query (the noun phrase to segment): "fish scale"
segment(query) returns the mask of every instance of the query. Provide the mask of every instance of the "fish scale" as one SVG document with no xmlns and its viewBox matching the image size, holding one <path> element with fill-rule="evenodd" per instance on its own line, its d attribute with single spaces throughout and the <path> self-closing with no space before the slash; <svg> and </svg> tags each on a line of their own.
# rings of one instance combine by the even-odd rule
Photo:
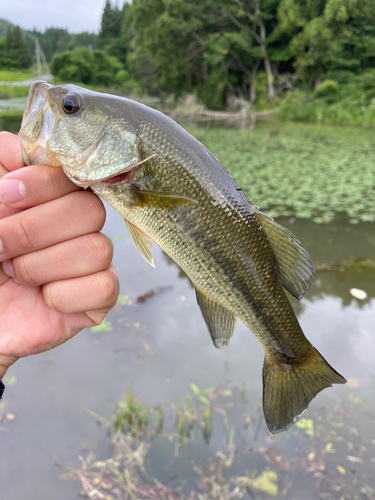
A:
<svg viewBox="0 0 375 500">
<path fill-rule="evenodd" d="M 344 383 L 345 379 L 333 369 L 305 337 L 283 288 L 299 299 L 312 287 L 315 271 L 310 257 L 297 238 L 262 212 L 248 200 L 242 190 L 213 154 L 174 121 L 159 112 L 132 100 L 93 92 L 71 85 L 53 86 L 39 82 L 31 87 L 20 132 L 24 158 L 30 163 L 49 163 L 62 166 L 68 177 L 79 186 L 88 187 L 111 205 L 124 217 L 132 240 L 144 258 L 153 265 L 152 242 L 157 243 L 189 276 L 196 289 L 197 301 L 214 344 L 218 348 L 227 347 L 232 337 L 237 317 L 257 336 L 266 351 L 263 372 L 263 408 L 268 427 L 273 434 L 285 430 L 299 418 L 310 402 L 320 391 L 334 383 Z M 64 98 L 71 103 L 67 112 L 64 108 Z M 73 101 L 75 112 L 71 114 Z"/>
</svg>

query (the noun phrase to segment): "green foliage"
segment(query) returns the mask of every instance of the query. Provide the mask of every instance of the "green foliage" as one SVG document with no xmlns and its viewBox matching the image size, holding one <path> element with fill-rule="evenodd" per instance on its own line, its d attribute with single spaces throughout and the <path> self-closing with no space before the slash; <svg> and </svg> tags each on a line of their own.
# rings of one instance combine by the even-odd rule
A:
<svg viewBox="0 0 375 500">
<path fill-rule="evenodd" d="M 335 77 L 342 82 L 330 80 L 323 81 L 318 87 L 315 95 L 302 91 L 295 91 L 289 94 L 281 103 L 281 119 L 292 121 L 303 121 L 342 125 L 375 126 L 375 70 L 371 69 L 358 75 L 348 72 L 338 71 L 329 73 L 329 76 Z"/>
<path fill-rule="evenodd" d="M 121 21 L 120 12 L 117 3 L 113 8 L 110 0 L 106 0 L 106 2 L 102 16 L 101 23 L 101 27 L 99 35 L 99 43 L 101 48 L 104 49 L 107 45 L 114 38 L 118 38 L 120 34 L 121 26 Z"/>
<path fill-rule="evenodd" d="M 0 68 L 27 68 L 32 64 L 32 59 L 25 39 L 19 26 L 14 26 L 16 27 L 9 26 L 7 32 L 5 40 L 1 38 L 0 45 Z"/>
<path fill-rule="evenodd" d="M 330 96 L 328 95 L 336 94 L 339 90 L 339 85 L 336 81 L 332 80 L 324 80 L 324 81 L 320 83 L 317 87 L 316 92 L 319 97 Z"/>
<path fill-rule="evenodd" d="M 85 84 L 95 84 L 110 85 L 115 83 L 117 74 L 121 71 L 122 67 L 121 63 L 115 58 L 107 55 L 104 51 L 98 50 L 91 51 L 86 47 L 77 47 L 73 50 L 55 54 L 51 65 L 51 69 L 54 75 L 65 81 L 76 82 L 81 82 Z"/>
<path fill-rule="evenodd" d="M 74 34 L 70 34 L 66 29 L 60 28 L 48 28 L 45 32 L 41 33 L 34 30 L 33 37 L 37 38 L 39 42 L 47 61 L 48 62 L 52 61 L 54 54 L 58 52 L 63 52 L 67 50 L 72 50 L 76 47 L 83 46 L 93 49 L 98 49 L 98 35 L 94 33 L 84 32 Z"/>
</svg>

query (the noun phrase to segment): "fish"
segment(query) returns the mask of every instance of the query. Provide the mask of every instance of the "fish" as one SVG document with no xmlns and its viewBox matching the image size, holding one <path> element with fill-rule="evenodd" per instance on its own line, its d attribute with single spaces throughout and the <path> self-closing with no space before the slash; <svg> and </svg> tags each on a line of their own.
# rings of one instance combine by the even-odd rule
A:
<svg viewBox="0 0 375 500">
<path fill-rule="evenodd" d="M 227 347 L 232 338 L 238 317 L 262 343 L 265 353 L 263 369 L 263 409 L 266 422 L 271 434 L 284 431 L 297 421 L 317 394 L 324 389 L 347 381 L 323 357 L 305 337 L 284 289 L 299 300 L 314 285 L 315 269 L 309 254 L 295 235 L 262 212 L 250 201 L 231 175 L 210 151 L 176 122 L 162 113 L 143 104 L 126 98 L 94 92 L 71 84 L 53 86 L 45 82 L 35 82 L 30 89 L 19 134 L 25 164 L 43 164 L 62 167 L 69 179 L 77 185 L 91 190 L 108 203 L 124 218 L 130 237 L 144 259 L 154 267 L 153 243 L 157 244 L 187 274 L 195 288 L 196 298 L 214 345 L 218 350 Z"/>
</svg>

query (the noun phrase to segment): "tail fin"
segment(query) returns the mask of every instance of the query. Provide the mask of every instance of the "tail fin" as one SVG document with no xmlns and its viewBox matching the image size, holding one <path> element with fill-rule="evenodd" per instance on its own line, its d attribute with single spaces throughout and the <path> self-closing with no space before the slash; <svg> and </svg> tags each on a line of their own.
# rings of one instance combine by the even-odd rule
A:
<svg viewBox="0 0 375 500">
<path fill-rule="evenodd" d="M 313 352 L 311 357 L 307 361 L 300 365 L 284 364 L 270 364 L 265 358 L 263 369 L 263 405 L 264 413 L 267 425 L 270 431 L 274 434 L 281 432 L 287 429 L 297 421 L 306 409 L 311 400 L 321 391 L 325 388 L 331 387 L 333 383 L 342 384 L 347 381 L 330 366 L 314 347 Z"/>
</svg>

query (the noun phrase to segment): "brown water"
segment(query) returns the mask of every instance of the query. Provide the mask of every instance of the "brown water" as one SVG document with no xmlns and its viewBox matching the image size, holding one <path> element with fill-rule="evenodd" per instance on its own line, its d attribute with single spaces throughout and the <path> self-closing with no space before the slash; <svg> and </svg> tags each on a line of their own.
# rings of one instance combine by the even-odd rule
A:
<svg viewBox="0 0 375 500">
<path fill-rule="evenodd" d="M 166 433 L 175 432 L 173 403 L 177 394 L 183 402 L 192 382 L 202 389 L 217 386 L 232 389 L 233 394 L 222 400 L 221 407 L 226 409 L 228 422 L 216 411 L 213 433 L 208 445 L 198 431 L 182 446 L 178 458 L 174 453 L 174 443 L 161 438 L 154 440 L 149 456 L 150 467 L 161 482 L 177 473 L 187 480 L 187 490 L 194 487 L 196 476 L 190 465 L 191 460 L 200 465 L 219 450 L 228 455 L 231 444 L 237 445 L 234 461 L 226 476 L 242 476 L 255 470 L 257 476 L 268 469 L 277 472 L 278 494 L 272 498 L 302 499 L 322 498 L 335 499 L 375 498 L 375 385 L 374 381 L 375 329 L 375 270 L 361 265 L 342 271 L 318 271 L 314 287 L 301 302 L 292 301 L 306 336 L 333 366 L 350 381 L 350 387 L 335 386 L 318 395 L 304 415 L 305 420 L 314 422 L 315 431 L 313 437 L 297 426 L 273 438 L 267 430 L 261 412 L 263 350 L 259 343 L 243 324 L 238 323 L 231 345 L 221 352 L 214 348 L 195 300 L 195 293 L 188 280 L 160 249 L 155 248 L 155 270 L 144 262 L 126 235 L 125 226 L 120 216 L 109 207 L 105 232 L 112 238 L 115 248 L 114 263 L 120 278 L 122 296 L 128 296 L 110 312 L 107 319 L 112 325 L 112 331 L 93 332 L 89 328 L 64 345 L 47 353 L 21 360 L 10 370 L 5 398 L 0 409 L 2 415 L 11 415 L 0 423 L 0 500 L 28 500 L 77 498 L 80 487 L 79 482 L 59 477 L 91 449 L 102 460 L 112 454 L 106 434 L 86 408 L 105 416 L 111 415 L 115 405 L 131 382 L 134 393 L 151 406 L 162 404 L 167 417 L 164 429 Z M 328 225 L 318 225 L 305 220 L 283 222 L 304 244 L 315 262 L 339 261 L 343 259 L 375 258 L 375 227 L 369 223 L 350 225 L 344 219 Z M 143 303 L 137 303 L 137 298 L 164 286 L 164 291 Z M 351 287 L 367 291 L 368 298 L 362 302 L 350 294 Z M 252 487 L 246 498 L 271 498 L 269 494 Z"/>
</svg>

